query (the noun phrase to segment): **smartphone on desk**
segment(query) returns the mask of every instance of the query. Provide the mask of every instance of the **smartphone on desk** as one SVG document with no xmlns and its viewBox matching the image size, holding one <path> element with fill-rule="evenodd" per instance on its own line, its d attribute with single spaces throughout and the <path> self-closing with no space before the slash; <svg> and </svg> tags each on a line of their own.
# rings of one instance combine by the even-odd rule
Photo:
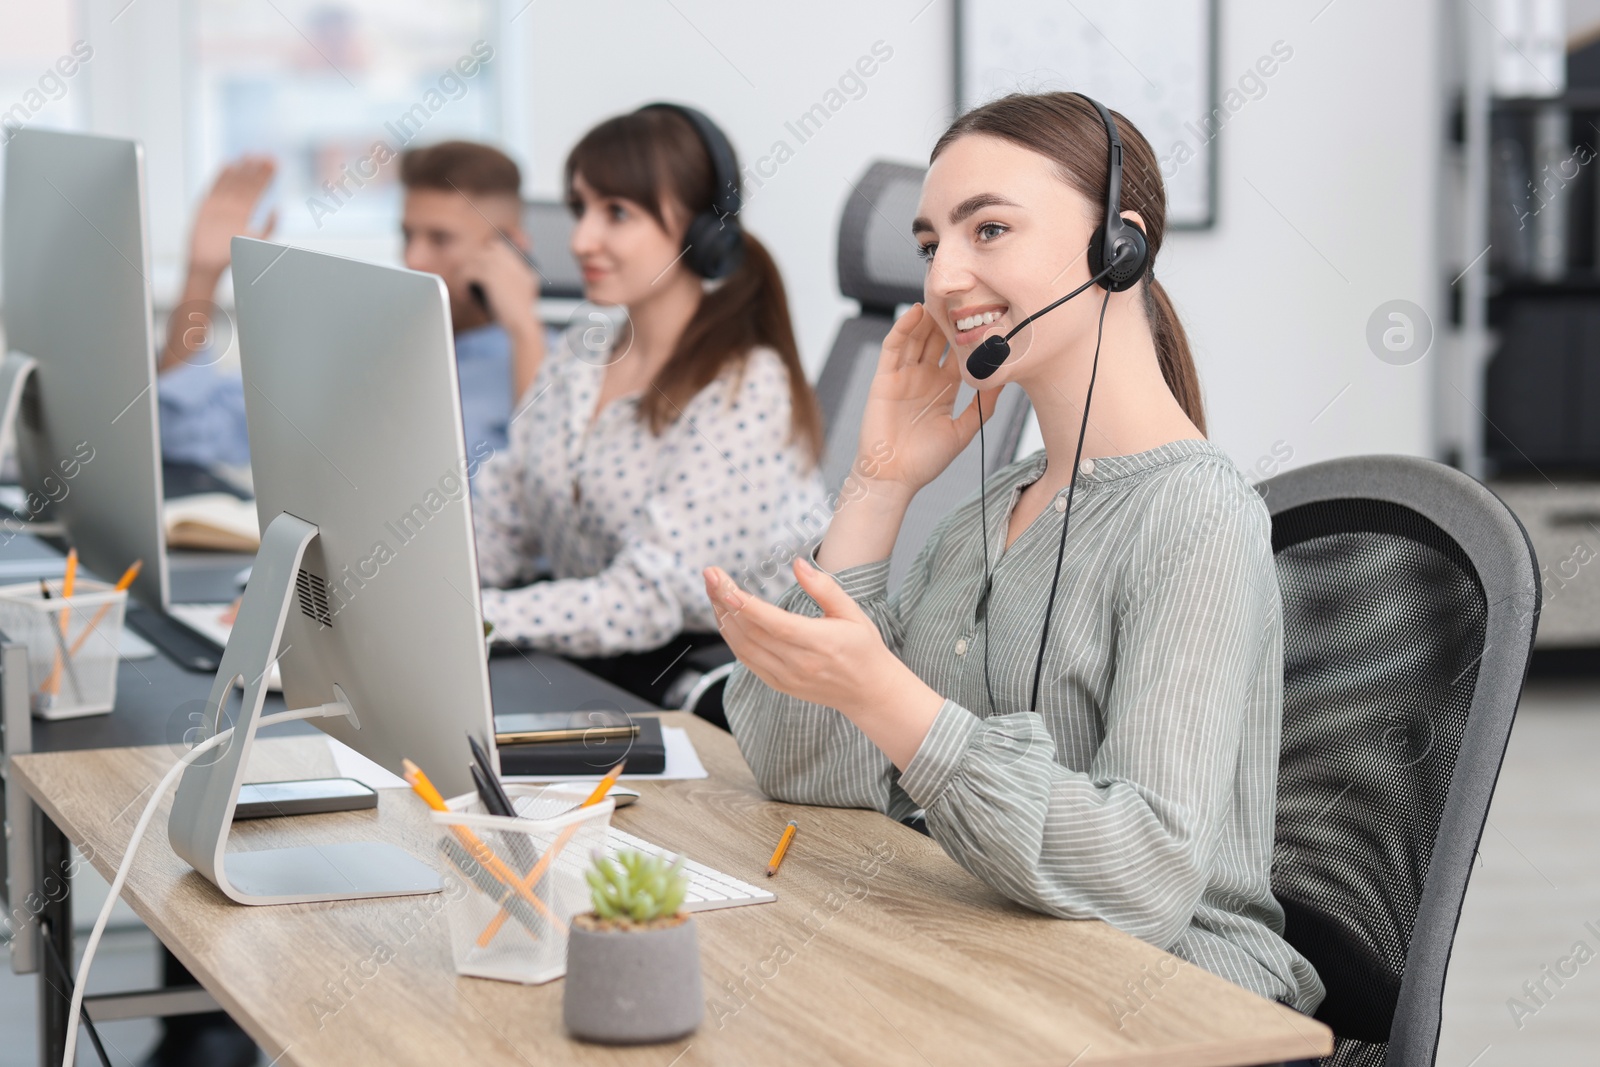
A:
<svg viewBox="0 0 1600 1067">
<path fill-rule="evenodd" d="M 378 793 L 364 783 L 351 778 L 325 778 L 241 784 L 234 820 L 324 813 L 377 808 Z"/>
</svg>

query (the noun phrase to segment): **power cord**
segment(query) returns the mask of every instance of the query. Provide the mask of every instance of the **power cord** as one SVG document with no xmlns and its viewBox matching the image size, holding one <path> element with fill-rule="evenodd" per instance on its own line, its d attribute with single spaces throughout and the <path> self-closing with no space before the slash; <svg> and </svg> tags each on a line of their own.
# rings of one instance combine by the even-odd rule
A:
<svg viewBox="0 0 1600 1067">
<path fill-rule="evenodd" d="M 83 1014 L 82 1000 L 93 958 L 114 906 L 127 879 L 136 850 L 162 799 L 183 770 L 205 753 L 229 740 L 235 728 L 229 727 L 200 742 L 181 757 L 160 781 L 146 805 L 130 836 L 128 845 L 88 940 L 73 984 L 62 1067 L 74 1067 L 78 1024 Z M 264 716 L 258 720 L 258 729 L 291 721 L 325 717 L 336 717 L 349 713 L 343 704 L 326 704 Z M 97 1043 L 99 1035 L 92 1035 Z"/>
</svg>

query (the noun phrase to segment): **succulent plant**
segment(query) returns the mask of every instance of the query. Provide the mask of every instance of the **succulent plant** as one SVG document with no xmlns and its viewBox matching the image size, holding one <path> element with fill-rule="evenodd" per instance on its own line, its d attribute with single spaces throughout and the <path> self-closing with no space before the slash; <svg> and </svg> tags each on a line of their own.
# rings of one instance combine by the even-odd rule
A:
<svg viewBox="0 0 1600 1067">
<path fill-rule="evenodd" d="M 670 863 L 663 857 L 629 849 L 619 851 L 614 859 L 596 854 L 593 866 L 586 874 L 595 914 L 603 920 L 630 920 L 635 923 L 644 923 L 654 919 L 676 915 L 682 906 L 689 884 L 689 877 L 683 870 L 684 858 L 680 856 Z"/>
</svg>

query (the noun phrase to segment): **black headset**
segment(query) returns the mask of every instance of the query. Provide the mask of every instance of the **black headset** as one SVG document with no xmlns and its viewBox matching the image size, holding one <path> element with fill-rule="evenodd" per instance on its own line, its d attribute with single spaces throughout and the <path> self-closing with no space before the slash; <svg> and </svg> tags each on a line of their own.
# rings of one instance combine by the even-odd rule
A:
<svg viewBox="0 0 1600 1067">
<path fill-rule="evenodd" d="M 727 137 L 707 115 L 690 106 L 658 101 L 639 108 L 638 112 L 656 109 L 671 111 L 683 117 L 694 128 L 708 155 L 712 166 L 715 192 L 711 208 L 695 215 L 685 232 L 683 261 L 695 273 L 707 279 L 720 279 L 730 274 L 742 263 L 744 255 L 744 236 L 737 216 L 742 206 L 736 155 Z"/>
<path fill-rule="evenodd" d="M 1092 237 L 1088 252 L 1089 269 L 1093 275 L 1108 271 L 1103 287 L 1113 292 L 1124 291 L 1133 286 L 1145 273 L 1149 257 L 1146 235 L 1138 225 L 1120 216 L 1120 192 L 1122 181 L 1122 145 L 1116 124 L 1108 109 L 1096 100 L 1080 93 L 1076 94 L 1093 106 L 1104 124 L 1108 140 L 1108 182 L 1105 223 Z M 1110 262 L 1104 257 L 1107 247 L 1111 250 Z"/>
<path fill-rule="evenodd" d="M 1115 121 L 1107 108 L 1086 94 L 1075 93 L 1097 111 L 1104 125 L 1108 140 L 1108 178 L 1105 221 L 1092 235 L 1087 252 L 1090 281 L 1022 320 L 1003 336 L 989 336 L 969 355 L 967 365 L 973 377 L 982 380 L 992 376 L 1010 355 L 1010 341 L 1023 327 L 1076 296 L 1098 281 L 1108 292 L 1120 292 L 1132 287 L 1145 274 L 1149 259 L 1147 238 L 1137 224 L 1122 218 L 1120 212 L 1120 190 L 1122 182 L 1122 146 Z M 1108 247 L 1111 252 L 1110 260 L 1105 259 Z"/>
</svg>

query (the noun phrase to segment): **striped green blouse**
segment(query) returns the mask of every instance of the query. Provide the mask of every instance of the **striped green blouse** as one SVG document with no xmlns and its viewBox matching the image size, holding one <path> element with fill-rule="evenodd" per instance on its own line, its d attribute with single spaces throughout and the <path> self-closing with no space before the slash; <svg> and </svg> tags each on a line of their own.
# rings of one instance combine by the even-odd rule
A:
<svg viewBox="0 0 1600 1067">
<path fill-rule="evenodd" d="M 780 694 L 740 667 L 727 688 L 726 717 L 759 783 L 770 796 L 790 802 L 875 809 L 898 818 L 924 808 L 930 833 L 956 861 L 1009 898 L 1042 913 L 1068 918 L 1099 918 L 1251 990 L 1310 1013 L 1325 993 L 1313 967 L 1283 939 L 1283 913 L 1270 888 L 1282 698 L 1282 619 L 1266 506 L 1224 452 L 1208 441 L 1185 438 L 1141 453 L 1082 461 L 1036 712 L 1027 711 L 1041 627 L 1060 535 L 1065 491 L 1006 548 L 1008 519 L 1021 491 L 1045 472 L 1042 450 L 996 473 L 987 483 L 992 583 L 986 630 L 977 608 L 984 578 L 980 510 L 976 494 L 940 523 L 893 600 L 887 595 L 888 561 L 848 568 L 835 576 L 874 621 L 888 646 L 946 701 L 903 774 L 838 711 Z M 816 603 L 796 585 L 779 602 L 791 612 L 818 615 Z M 985 681 L 985 642 L 993 700 Z"/>
</svg>

